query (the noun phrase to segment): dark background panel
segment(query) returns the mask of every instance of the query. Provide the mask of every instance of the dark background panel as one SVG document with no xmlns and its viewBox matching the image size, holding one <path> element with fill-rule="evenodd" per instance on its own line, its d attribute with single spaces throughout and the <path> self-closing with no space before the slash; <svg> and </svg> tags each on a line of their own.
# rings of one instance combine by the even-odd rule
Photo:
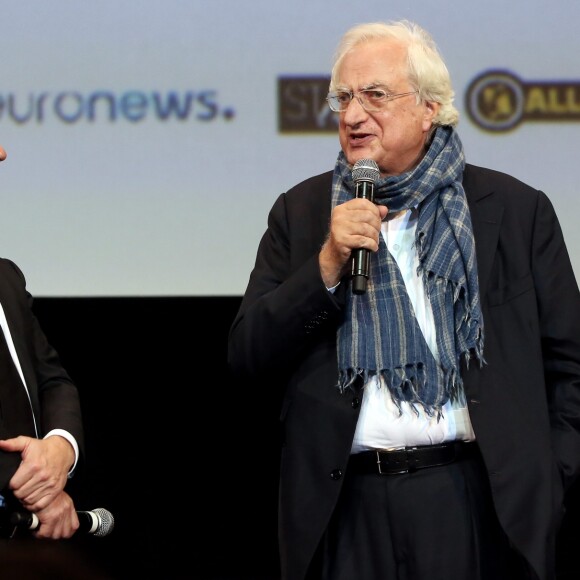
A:
<svg viewBox="0 0 580 580">
<path fill-rule="evenodd" d="M 276 519 L 277 469 L 277 408 L 266 408 L 254 386 L 238 384 L 231 381 L 226 366 L 228 330 L 241 298 L 159 298 L 37 299 L 33 307 L 45 331 L 80 391 L 86 430 L 87 465 L 70 483 L 78 509 L 108 508 L 115 517 L 115 528 L 109 536 L 76 538 L 76 543 L 116 578 L 228 578 L 269 579 L 277 577 Z"/>
<path fill-rule="evenodd" d="M 114 580 L 132 578 L 219 580 L 276 580 L 278 576 L 276 525 L 278 461 L 278 409 L 273 385 L 239 384 L 228 375 L 227 364 L 227 333 L 240 304 L 241 297 L 176 298 L 38 298 L 33 309 L 80 391 L 86 429 L 87 464 L 69 483 L 78 510 L 109 509 L 115 517 L 115 530 L 107 537 L 84 536 L 69 541 L 93 565 Z M 580 537 L 580 491 L 574 488 L 568 498 L 568 509 L 560 539 L 559 580 L 578 580 L 576 558 Z"/>
</svg>

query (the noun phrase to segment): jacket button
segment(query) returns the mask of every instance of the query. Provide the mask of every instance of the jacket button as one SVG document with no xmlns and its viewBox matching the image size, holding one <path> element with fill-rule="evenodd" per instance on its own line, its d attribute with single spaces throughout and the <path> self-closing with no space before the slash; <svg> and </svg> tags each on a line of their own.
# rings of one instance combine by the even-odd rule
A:
<svg viewBox="0 0 580 580">
<path fill-rule="evenodd" d="M 336 469 L 332 471 L 330 475 L 332 480 L 337 481 L 342 478 L 342 472 L 340 469 Z"/>
<path fill-rule="evenodd" d="M 351 401 L 351 405 L 353 409 L 357 409 L 360 405 L 360 399 L 357 397 L 356 397 Z"/>
</svg>

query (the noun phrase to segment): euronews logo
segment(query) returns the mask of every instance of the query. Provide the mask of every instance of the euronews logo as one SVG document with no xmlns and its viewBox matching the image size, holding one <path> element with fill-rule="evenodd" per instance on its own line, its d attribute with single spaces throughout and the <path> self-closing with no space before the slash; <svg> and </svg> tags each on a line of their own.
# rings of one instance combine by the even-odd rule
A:
<svg viewBox="0 0 580 580">
<path fill-rule="evenodd" d="M 150 120 L 165 122 L 172 120 L 183 122 L 190 121 L 209 122 L 221 119 L 231 122 L 236 116 L 234 108 L 220 106 L 217 91 L 211 88 L 198 91 L 169 91 L 165 92 L 155 91 L 150 92 L 131 90 L 119 93 L 102 90 L 85 93 L 78 91 L 44 92 L 21 94 L 12 92 L 0 94 L 0 122 L 11 122 L 19 125 L 30 124 L 41 124 L 53 120 L 68 124 L 87 122 L 93 123 L 102 121 L 138 123 Z"/>
</svg>

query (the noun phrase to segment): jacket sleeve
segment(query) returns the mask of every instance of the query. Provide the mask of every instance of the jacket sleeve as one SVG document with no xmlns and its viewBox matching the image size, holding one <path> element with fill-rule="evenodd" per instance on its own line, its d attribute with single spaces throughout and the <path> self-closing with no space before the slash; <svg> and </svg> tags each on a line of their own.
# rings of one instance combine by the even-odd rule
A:
<svg viewBox="0 0 580 580">
<path fill-rule="evenodd" d="M 288 198 L 288 194 L 281 194 L 273 205 L 268 217 L 268 225 L 259 245 L 255 262 L 244 297 L 229 333 L 228 364 L 233 373 L 256 376 L 268 372 L 287 370 L 313 340 L 320 338 L 320 333 L 330 329 L 334 332 L 337 317 L 341 314 L 341 291 L 334 295 L 325 288 L 319 269 L 318 254 L 326 233 L 320 227 L 320 235 L 313 231 L 318 216 L 305 216 L 297 207 L 305 208 L 307 204 L 297 204 Z"/>
<path fill-rule="evenodd" d="M 580 294 L 561 228 L 552 205 L 547 196 L 540 191 L 533 235 L 532 269 L 536 286 L 540 323 L 542 331 L 542 348 L 554 452 L 562 474 L 565 488 L 569 488 L 580 472 Z"/>
<path fill-rule="evenodd" d="M 3 258 L 0 262 L 0 275 L 2 279 L 2 293 L 1 298 L 30 395 L 39 428 L 41 438 L 53 429 L 62 429 L 74 436 L 82 456 L 84 452 L 84 434 L 79 393 L 67 371 L 63 368 L 57 351 L 52 347 L 33 312 L 33 298 L 26 288 L 25 277 L 16 264 Z"/>
</svg>

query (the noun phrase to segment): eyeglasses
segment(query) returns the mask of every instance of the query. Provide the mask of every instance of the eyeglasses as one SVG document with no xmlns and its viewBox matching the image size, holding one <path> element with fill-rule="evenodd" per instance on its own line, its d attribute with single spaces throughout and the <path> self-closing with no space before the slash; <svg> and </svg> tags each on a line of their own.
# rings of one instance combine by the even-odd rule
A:
<svg viewBox="0 0 580 580">
<path fill-rule="evenodd" d="M 361 106 L 368 112 L 379 112 L 385 110 L 388 102 L 401 97 L 418 93 L 418 91 L 414 91 L 395 94 L 391 94 L 380 88 L 370 88 L 361 90 L 356 92 L 344 90 L 329 93 L 326 99 L 331 110 L 335 112 L 345 112 L 350 104 L 352 99 L 356 97 Z"/>
</svg>

